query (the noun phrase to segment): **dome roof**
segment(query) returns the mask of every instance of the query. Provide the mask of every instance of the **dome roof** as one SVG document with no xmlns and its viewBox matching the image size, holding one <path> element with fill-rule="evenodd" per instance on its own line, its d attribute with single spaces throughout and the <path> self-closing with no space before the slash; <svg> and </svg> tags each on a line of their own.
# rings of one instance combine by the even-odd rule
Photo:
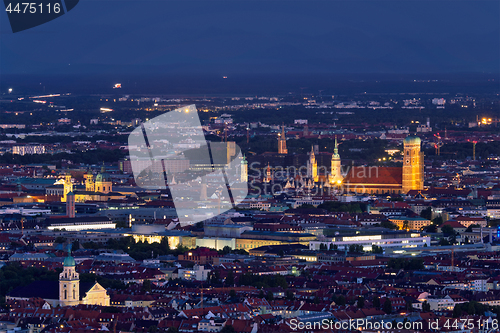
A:
<svg viewBox="0 0 500 333">
<path fill-rule="evenodd" d="M 64 267 L 76 266 L 76 264 L 74 258 L 71 255 L 67 256 L 64 260 L 64 264 L 63 262 Z"/>
<path fill-rule="evenodd" d="M 107 173 L 99 173 L 96 177 L 96 181 L 99 182 L 111 182 L 111 178 L 109 174 Z"/>
<path fill-rule="evenodd" d="M 104 165 L 103 165 L 99 174 L 97 174 L 96 178 L 96 182 L 111 182 L 111 178 L 109 174 L 105 172 L 105 170 Z"/>
<path fill-rule="evenodd" d="M 420 138 L 416 136 L 412 135 L 407 137 L 404 140 L 404 144 L 420 144 L 421 142 Z"/>
</svg>

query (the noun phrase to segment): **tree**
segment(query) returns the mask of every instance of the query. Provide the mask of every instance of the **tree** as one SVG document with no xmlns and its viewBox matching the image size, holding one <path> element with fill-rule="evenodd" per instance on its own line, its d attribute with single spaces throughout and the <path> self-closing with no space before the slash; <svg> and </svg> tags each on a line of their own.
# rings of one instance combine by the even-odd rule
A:
<svg viewBox="0 0 500 333">
<path fill-rule="evenodd" d="M 231 289 L 229 293 L 229 295 L 231 298 L 235 298 L 236 297 L 236 293 L 234 289 Z"/>
<path fill-rule="evenodd" d="M 329 250 L 335 250 L 334 245 L 332 242 L 329 247 Z"/>
<path fill-rule="evenodd" d="M 383 306 L 383 311 L 387 314 L 391 314 L 393 310 L 392 309 L 392 304 L 389 298 L 386 298 L 384 303 Z"/>
<path fill-rule="evenodd" d="M 228 274 L 226 278 L 226 284 L 230 285 L 234 285 L 234 275 L 232 270 L 229 270 Z"/>
<path fill-rule="evenodd" d="M 233 326 L 231 325 L 225 325 L 222 329 L 222 330 L 218 332 L 222 333 L 235 333 L 235 330 Z"/>
<path fill-rule="evenodd" d="M 427 220 L 431 220 L 432 218 L 432 209 L 431 207 L 427 207 L 427 208 L 423 210 L 420 214 L 421 217 L 427 219 Z"/>
<path fill-rule="evenodd" d="M 380 309 L 380 298 L 378 296 L 374 296 L 372 301 L 373 305 L 374 308 L 376 309 Z"/>
<path fill-rule="evenodd" d="M 65 237 L 59 236 L 53 241 L 58 244 L 62 244 L 66 242 L 68 240 Z"/>
<path fill-rule="evenodd" d="M 149 333 L 153 333 L 158 332 L 158 327 L 155 325 L 153 325 L 149 327 L 148 330 Z"/>
<path fill-rule="evenodd" d="M 143 284 L 141 289 L 143 290 L 141 291 L 147 292 L 151 292 L 151 281 L 147 279 L 145 280 L 144 280 Z"/>
<path fill-rule="evenodd" d="M 265 297 L 264 291 L 261 289 L 259 292 L 259 296 L 258 297 L 262 299 L 263 298 Z"/>
<path fill-rule="evenodd" d="M 292 302 L 295 298 L 294 293 L 292 291 L 288 290 L 286 292 L 286 299 L 288 300 L 292 300 Z"/>
<path fill-rule="evenodd" d="M 380 227 L 386 228 L 389 229 L 394 230 L 398 228 L 395 224 L 387 220 L 380 222 Z"/>
<path fill-rule="evenodd" d="M 360 296 L 361 297 L 358 297 L 357 303 L 357 307 L 361 309 L 362 308 L 364 307 L 365 301 L 364 297 Z"/>
<path fill-rule="evenodd" d="M 167 333 L 178 333 L 179 331 L 178 329 L 172 326 L 173 327 L 169 327 L 167 331 Z"/>
<path fill-rule="evenodd" d="M 337 297 L 336 304 L 340 306 L 344 306 L 346 304 L 346 300 L 344 296 L 342 295 L 340 295 Z"/>
<path fill-rule="evenodd" d="M 266 296 L 266 300 L 269 301 L 275 300 L 274 299 L 274 295 L 272 291 L 268 291 Z"/>
<path fill-rule="evenodd" d="M 431 308 L 429 303 L 426 301 L 425 300 L 422 304 L 422 312 L 430 312 Z"/>
<path fill-rule="evenodd" d="M 440 225 L 444 222 L 442 216 L 439 216 L 437 217 L 433 220 L 432 221 L 434 224 L 439 226 Z"/>
</svg>

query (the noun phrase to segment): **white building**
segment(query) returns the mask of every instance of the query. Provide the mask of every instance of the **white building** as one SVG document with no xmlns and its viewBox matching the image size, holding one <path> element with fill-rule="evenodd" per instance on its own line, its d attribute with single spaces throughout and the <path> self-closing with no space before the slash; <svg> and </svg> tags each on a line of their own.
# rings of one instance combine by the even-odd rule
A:
<svg viewBox="0 0 500 333">
<path fill-rule="evenodd" d="M 205 269 L 204 265 L 195 265 L 192 269 L 188 268 L 180 269 L 178 271 L 178 277 L 182 279 L 190 280 L 195 281 L 206 281 L 209 274 L 211 270 L 209 269 Z"/>
<path fill-rule="evenodd" d="M 45 146 L 41 145 L 15 145 L 17 146 L 13 146 L 13 150 L 12 152 L 13 154 L 22 155 L 45 154 Z"/>
</svg>

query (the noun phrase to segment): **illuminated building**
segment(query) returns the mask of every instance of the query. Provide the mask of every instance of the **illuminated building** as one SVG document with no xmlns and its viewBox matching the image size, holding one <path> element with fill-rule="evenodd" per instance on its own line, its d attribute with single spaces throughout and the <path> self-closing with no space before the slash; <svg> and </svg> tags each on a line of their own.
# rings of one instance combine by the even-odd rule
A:
<svg viewBox="0 0 500 333">
<path fill-rule="evenodd" d="M 318 182 L 319 180 L 318 172 L 317 167 L 317 160 L 316 160 L 313 147 L 311 147 L 311 150 L 308 162 L 307 163 L 307 176 L 315 182 Z"/>
<path fill-rule="evenodd" d="M 282 125 L 282 130 L 280 134 L 278 134 L 278 154 L 285 155 L 288 153 L 287 147 L 286 144 L 286 138 L 284 125 Z"/>
<path fill-rule="evenodd" d="M 341 184 L 343 180 L 343 177 L 341 171 L 341 161 L 340 156 L 338 152 L 338 145 L 337 138 L 335 138 L 335 143 L 334 154 L 332 155 L 331 164 L 331 173 L 329 177 L 329 182 L 333 187 L 333 185 L 337 185 L 337 186 Z"/>
<path fill-rule="evenodd" d="M 386 250 L 390 249 L 394 251 L 404 251 L 404 249 L 419 248 L 425 245 L 430 246 L 430 237 L 426 236 L 421 236 L 420 233 L 392 232 L 394 233 L 387 233 L 368 235 L 342 236 L 334 237 L 329 241 L 311 241 L 309 244 L 309 250 L 320 250 L 321 245 L 328 249 L 332 246 L 336 246 L 340 250 L 348 250 L 351 245 L 359 245 L 363 246 L 364 251 L 372 251 L 372 246 L 375 245 L 381 247 Z"/>
<path fill-rule="evenodd" d="M 404 141 L 404 153 L 403 164 L 402 185 L 402 189 L 403 193 L 407 193 L 411 190 L 423 190 L 423 166 L 424 168 L 423 161 L 424 159 L 423 154 L 420 150 L 421 142 L 420 138 L 413 136 L 408 136 Z"/>
<path fill-rule="evenodd" d="M 349 167 L 345 176 L 341 171 L 341 161 L 338 152 L 338 145 L 335 141 L 335 148 L 331 163 L 331 173 L 329 176 L 329 185 L 334 186 L 341 187 L 344 192 L 352 192 L 364 194 L 405 194 L 412 190 L 423 190 L 424 172 L 424 157 L 421 151 L 421 139 L 415 136 L 408 136 L 404 141 L 404 154 L 403 167 L 355 166 Z"/>
<path fill-rule="evenodd" d="M 241 182 L 245 182 L 245 184 L 248 180 L 248 161 L 247 161 L 245 156 L 243 156 L 241 163 L 240 180 Z"/>
<path fill-rule="evenodd" d="M 73 192 L 73 186 L 71 176 L 72 175 L 68 173 L 65 175 L 64 182 L 64 187 L 63 196 L 61 200 L 62 202 L 66 202 L 68 193 Z"/>
<path fill-rule="evenodd" d="M 269 164 L 268 162 L 268 166 L 267 166 L 265 175 L 263 181 L 265 183 L 270 183 L 272 180 L 271 173 L 271 169 Z"/>
<path fill-rule="evenodd" d="M 421 217 L 414 217 L 400 216 L 396 216 L 398 217 L 393 217 L 389 218 L 389 222 L 390 221 L 394 224 L 401 230 L 419 230 L 432 224 L 432 221 L 426 219 Z"/>
<path fill-rule="evenodd" d="M 59 281 L 35 281 L 26 286 L 19 287 L 13 290 L 6 296 L 6 300 L 27 300 L 31 298 L 41 298 L 47 302 L 51 307 L 66 306 L 76 306 L 81 304 L 105 306 L 110 306 L 110 297 L 107 293 L 106 289 L 96 282 L 86 283 L 80 283 L 79 274 L 76 270 L 76 262 L 69 252 L 68 255 L 64 260 L 62 273 L 59 276 Z"/>
<path fill-rule="evenodd" d="M 110 175 L 104 171 L 105 169 L 103 165 L 100 173 L 98 173 L 94 180 L 92 173 L 90 171 L 84 174 L 85 190 L 74 190 L 72 180 L 71 174 L 67 173 L 64 178 L 63 186 L 64 186 L 62 202 L 66 202 L 68 192 L 74 192 L 76 202 L 95 201 L 106 201 L 110 199 L 122 199 L 126 196 L 119 193 L 112 192 L 112 181 Z"/>
</svg>

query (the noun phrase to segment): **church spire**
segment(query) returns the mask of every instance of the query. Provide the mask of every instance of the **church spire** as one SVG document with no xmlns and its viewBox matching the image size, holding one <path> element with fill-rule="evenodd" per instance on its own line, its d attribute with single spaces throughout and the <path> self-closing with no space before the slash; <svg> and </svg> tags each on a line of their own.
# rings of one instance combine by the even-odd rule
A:
<svg viewBox="0 0 500 333">
<path fill-rule="evenodd" d="M 339 157 L 338 151 L 338 147 L 337 136 L 335 136 L 335 142 L 334 155 L 332 156 L 336 157 Z"/>
</svg>

